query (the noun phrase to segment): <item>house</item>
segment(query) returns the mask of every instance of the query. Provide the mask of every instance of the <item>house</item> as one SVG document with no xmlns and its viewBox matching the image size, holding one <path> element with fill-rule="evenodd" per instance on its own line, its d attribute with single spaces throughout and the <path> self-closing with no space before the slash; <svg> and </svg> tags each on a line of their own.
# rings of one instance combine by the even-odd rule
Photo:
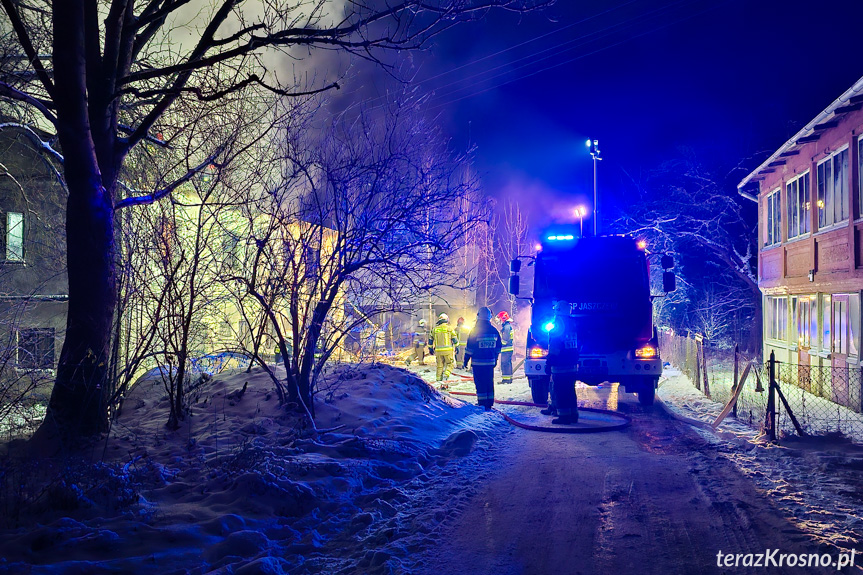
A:
<svg viewBox="0 0 863 575">
<path fill-rule="evenodd" d="M 65 192 L 56 177 L 55 169 L 37 148 L 36 138 L 47 137 L 25 127 L 0 129 L 0 232 L 0 315 L 2 319 L 2 336 L 14 353 L 14 364 L 22 368 L 53 370 L 62 341 L 68 295 L 65 267 L 64 225 Z"/>
<path fill-rule="evenodd" d="M 742 194 L 757 189 L 759 224 L 758 280 L 763 300 L 763 350 L 766 358 L 773 351 L 778 361 L 799 365 L 800 386 L 861 412 L 860 368 L 861 364 L 861 292 L 863 285 L 863 83 L 862 79 L 833 102 L 738 184 Z M 825 372 L 827 377 L 814 377 Z"/>
<path fill-rule="evenodd" d="M 21 399 L 41 401 L 47 400 L 62 343 L 66 320 L 68 290 L 65 269 L 65 191 L 58 181 L 55 162 L 39 148 L 48 136 L 32 128 L 6 121 L 0 123 L 0 425 L 5 418 L 15 417 L 7 411 Z"/>
</svg>

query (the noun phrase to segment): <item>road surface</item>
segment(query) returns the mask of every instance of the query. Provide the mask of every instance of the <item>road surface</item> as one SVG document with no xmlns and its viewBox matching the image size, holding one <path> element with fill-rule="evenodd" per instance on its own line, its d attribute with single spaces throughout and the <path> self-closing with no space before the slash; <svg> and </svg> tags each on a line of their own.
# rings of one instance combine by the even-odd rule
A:
<svg viewBox="0 0 863 575">
<path fill-rule="evenodd" d="M 799 530 L 786 521 L 765 496 L 710 444 L 685 424 L 672 418 L 661 407 L 641 408 L 633 396 L 626 396 L 617 407 L 633 416 L 633 424 L 625 431 L 588 435 L 565 435 L 517 430 L 500 448 L 504 463 L 458 515 L 445 522 L 441 544 L 419 558 L 417 573 L 432 575 L 631 574 L 772 573 L 808 573 L 812 570 L 718 568 L 717 553 L 756 554 L 775 548 L 782 553 L 816 553 L 820 550 Z"/>
</svg>

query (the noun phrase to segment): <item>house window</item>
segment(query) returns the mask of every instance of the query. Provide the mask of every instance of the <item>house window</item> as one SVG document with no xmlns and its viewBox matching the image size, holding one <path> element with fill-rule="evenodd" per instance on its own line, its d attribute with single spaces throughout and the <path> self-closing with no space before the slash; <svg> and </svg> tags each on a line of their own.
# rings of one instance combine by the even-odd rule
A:
<svg viewBox="0 0 863 575">
<path fill-rule="evenodd" d="M 767 330 L 767 338 L 777 340 L 785 341 L 787 337 L 788 305 L 788 301 L 787 297 L 767 297 L 767 320 L 766 324 Z"/>
<path fill-rule="evenodd" d="M 863 135 L 858 140 L 858 188 L 857 192 L 858 196 L 858 208 L 859 212 L 856 217 L 863 217 Z"/>
<path fill-rule="evenodd" d="M 8 212 L 6 219 L 6 229 L 5 240 L 6 254 L 5 259 L 8 261 L 24 261 L 24 232 L 23 214 L 15 212 Z"/>
<path fill-rule="evenodd" d="M 824 228 L 848 219 L 849 211 L 849 185 L 848 150 L 847 148 L 822 161 L 817 168 L 818 205 L 819 221 L 819 228 Z"/>
<path fill-rule="evenodd" d="M 767 203 L 766 210 L 767 217 L 765 231 L 764 246 L 771 246 L 780 243 L 781 239 L 780 228 L 781 221 L 780 202 L 780 193 L 778 189 L 769 194 L 766 199 Z"/>
<path fill-rule="evenodd" d="M 860 293 L 855 293 L 848 296 L 849 322 L 849 355 L 859 357 L 861 321 L 860 310 Z"/>
<path fill-rule="evenodd" d="M 849 307 L 848 296 L 843 294 L 837 294 L 832 296 L 832 302 L 833 322 L 831 351 L 838 354 L 848 355 L 849 351 Z"/>
<path fill-rule="evenodd" d="M 831 296 L 828 294 L 823 294 L 821 300 L 821 349 L 824 351 L 830 351 L 832 339 L 831 330 L 832 319 L 831 304 Z"/>
<path fill-rule="evenodd" d="M 803 348 L 810 348 L 813 337 L 812 330 L 813 326 L 812 319 L 812 298 L 808 296 L 793 297 L 793 311 L 796 323 L 796 337 L 798 345 Z"/>
<path fill-rule="evenodd" d="M 787 237 L 789 240 L 800 236 L 806 234 L 810 231 L 810 206 L 809 182 L 808 171 L 795 179 L 787 183 L 786 188 L 786 194 L 788 210 L 787 227 Z"/>
<path fill-rule="evenodd" d="M 55 340 L 53 328 L 43 328 L 39 329 L 27 329 L 18 331 L 17 354 L 17 367 L 27 369 L 54 369 L 54 344 Z"/>
</svg>

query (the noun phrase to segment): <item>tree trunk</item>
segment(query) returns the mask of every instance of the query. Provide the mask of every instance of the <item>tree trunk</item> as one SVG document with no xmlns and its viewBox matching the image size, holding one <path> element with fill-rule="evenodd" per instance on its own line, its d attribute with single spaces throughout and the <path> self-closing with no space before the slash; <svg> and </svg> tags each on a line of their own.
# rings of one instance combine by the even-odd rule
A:
<svg viewBox="0 0 863 575">
<path fill-rule="evenodd" d="M 64 96 L 56 98 L 57 130 L 64 157 L 64 173 L 69 193 L 66 214 L 67 263 L 69 292 L 67 327 L 57 369 L 57 376 L 43 426 L 43 433 L 66 439 L 96 435 L 107 428 L 107 401 L 110 391 L 108 376 L 112 322 L 116 302 L 113 194 L 115 190 L 116 167 L 121 159 L 114 155 L 113 132 L 101 129 L 101 145 L 97 145 L 91 125 L 88 101 L 84 3 L 79 0 L 53 2 L 53 49 L 55 90 Z M 104 151 L 101 164 L 97 155 L 98 150 Z"/>
<path fill-rule="evenodd" d="M 111 388 L 107 379 L 110 351 L 110 340 L 113 315 L 116 302 L 113 225 L 113 210 L 109 195 L 93 180 L 83 182 L 67 179 L 70 193 L 67 210 L 67 262 L 69 289 L 69 301 L 66 332 L 57 370 L 57 376 L 49 404 L 45 422 L 64 436 L 87 436 L 100 433 L 107 428 L 107 400 Z"/>
</svg>

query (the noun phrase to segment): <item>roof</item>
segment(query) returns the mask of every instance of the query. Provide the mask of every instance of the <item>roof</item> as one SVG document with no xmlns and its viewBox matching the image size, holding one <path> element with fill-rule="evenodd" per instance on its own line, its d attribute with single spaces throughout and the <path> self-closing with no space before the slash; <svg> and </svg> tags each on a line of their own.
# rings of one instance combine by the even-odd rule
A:
<svg viewBox="0 0 863 575">
<path fill-rule="evenodd" d="M 784 158 L 799 153 L 799 149 L 807 143 L 816 141 L 824 131 L 835 126 L 838 122 L 838 118 L 842 115 L 863 108 L 863 76 L 853 86 L 835 100 L 823 111 L 787 141 L 759 166 L 745 177 L 738 185 L 738 189 L 742 189 L 761 173 L 769 173 L 774 171 L 770 168 L 784 163 Z"/>
</svg>

